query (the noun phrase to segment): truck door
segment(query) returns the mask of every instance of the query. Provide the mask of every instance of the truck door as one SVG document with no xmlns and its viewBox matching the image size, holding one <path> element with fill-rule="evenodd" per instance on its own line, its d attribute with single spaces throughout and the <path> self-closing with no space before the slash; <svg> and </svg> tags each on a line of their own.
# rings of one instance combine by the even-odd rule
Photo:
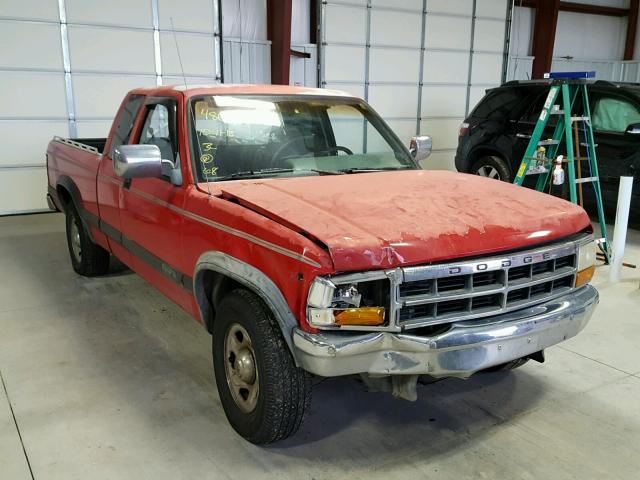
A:
<svg viewBox="0 0 640 480">
<path fill-rule="evenodd" d="M 114 255 L 127 264 L 129 263 L 129 252 L 122 245 L 121 237 L 122 227 L 120 212 L 120 201 L 122 178 L 116 175 L 113 168 L 113 152 L 115 148 L 129 142 L 138 113 L 144 102 L 144 96 L 132 94 L 125 98 L 115 119 L 110 136 L 110 142 L 107 142 L 98 171 L 96 187 L 100 220 L 100 228 L 107 236 L 110 248 Z"/>
<path fill-rule="evenodd" d="M 185 185 L 173 185 L 168 174 L 157 178 L 138 178 L 122 185 L 121 217 L 126 245 L 130 251 L 132 268 L 158 288 L 172 300 L 186 308 L 191 304 L 191 287 L 189 283 L 191 272 L 182 272 L 183 258 L 181 244 L 181 230 L 183 218 L 178 211 L 183 207 L 186 190 Z M 144 118 L 132 143 L 155 145 L 159 147 L 163 159 L 181 168 L 177 117 L 179 97 L 166 96 L 146 99 Z"/>
</svg>

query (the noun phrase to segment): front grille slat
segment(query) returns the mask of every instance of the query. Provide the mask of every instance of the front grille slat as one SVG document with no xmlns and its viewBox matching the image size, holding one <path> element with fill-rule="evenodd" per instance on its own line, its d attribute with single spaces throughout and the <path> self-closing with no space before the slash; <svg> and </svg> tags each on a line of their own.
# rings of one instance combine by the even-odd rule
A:
<svg viewBox="0 0 640 480">
<path fill-rule="evenodd" d="M 405 328 L 415 328 L 486 316 L 495 315 L 540 302 L 571 290 L 575 279 L 576 252 L 574 244 L 564 244 L 550 254 L 544 255 L 535 253 L 514 255 L 513 262 L 502 259 L 494 260 L 490 259 L 485 263 L 478 262 L 471 264 L 478 270 L 470 271 L 465 264 L 427 267 L 433 269 L 424 271 L 419 274 L 430 277 L 413 279 L 413 271 L 409 273 L 405 272 L 405 281 L 399 284 L 397 291 L 399 306 L 398 318 L 401 326 Z"/>
</svg>

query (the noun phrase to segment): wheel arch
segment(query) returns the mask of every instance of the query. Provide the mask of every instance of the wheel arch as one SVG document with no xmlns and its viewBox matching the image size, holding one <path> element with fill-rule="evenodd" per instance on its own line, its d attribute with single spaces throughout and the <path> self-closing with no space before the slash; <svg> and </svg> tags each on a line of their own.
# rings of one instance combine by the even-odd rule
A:
<svg viewBox="0 0 640 480">
<path fill-rule="evenodd" d="M 193 281 L 194 295 L 204 324 L 208 332 L 213 333 L 213 325 L 215 321 L 216 307 L 225 295 L 236 288 L 245 288 L 259 296 L 272 312 L 281 330 L 283 337 L 295 359 L 293 344 L 293 331 L 298 324 L 281 291 L 269 277 L 263 272 L 243 261 L 219 251 L 209 251 L 202 254 L 197 261 Z"/>
<path fill-rule="evenodd" d="M 58 180 L 56 186 L 56 192 L 57 194 L 64 212 L 65 212 L 69 205 L 72 204 L 78 209 L 82 207 L 80 191 L 74 181 L 69 176 L 61 176 Z"/>
</svg>

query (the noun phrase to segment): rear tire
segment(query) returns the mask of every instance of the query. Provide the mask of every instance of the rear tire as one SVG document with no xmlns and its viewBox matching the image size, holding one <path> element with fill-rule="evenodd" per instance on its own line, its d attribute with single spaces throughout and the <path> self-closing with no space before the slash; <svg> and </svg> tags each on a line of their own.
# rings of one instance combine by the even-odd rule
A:
<svg viewBox="0 0 640 480">
<path fill-rule="evenodd" d="M 81 275 L 90 277 L 102 275 L 108 272 L 109 266 L 110 256 L 109 252 L 93 242 L 87 232 L 76 208 L 71 202 L 66 209 L 66 233 L 69 252 L 72 265 L 75 272 Z"/>
<path fill-rule="evenodd" d="M 497 156 L 482 156 L 472 164 L 470 171 L 473 174 L 507 182 L 512 182 L 513 178 L 509 166 L 505 160 Z"/>
<path fill-rule="evenodd" d="M 292 435 L 299 429 L 311 399 L 311 375 L 296 366 L 278 325 L 271 311 L 257 295 L 244 289 L 237 289 L 225 296 L 217 309 L 212 338 L 213 362 L 217 387 L 223 408 L 229 422 L 236 432 L 250 442 L 256 444 L 265 444 L 282 440 Z"/>
</svg>

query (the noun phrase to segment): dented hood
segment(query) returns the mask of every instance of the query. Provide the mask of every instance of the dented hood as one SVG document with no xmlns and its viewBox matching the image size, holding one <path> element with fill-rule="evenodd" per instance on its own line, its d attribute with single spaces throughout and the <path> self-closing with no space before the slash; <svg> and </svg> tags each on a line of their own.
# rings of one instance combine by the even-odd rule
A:
<svg viewBox="0 0 640 480">
<path fill-rule="evenodd" d="M 583 209 L 569 202 L 525 188 L 477 176 L 441 171 L 410 170 L 406 171 L 227 182 L 218 185 L 223 195 L 326 246 L 337 271 L 362 270 L 420 264 L 523 248 L 565 237 L 583 230 L 591 224 Z"/>
</svg>

